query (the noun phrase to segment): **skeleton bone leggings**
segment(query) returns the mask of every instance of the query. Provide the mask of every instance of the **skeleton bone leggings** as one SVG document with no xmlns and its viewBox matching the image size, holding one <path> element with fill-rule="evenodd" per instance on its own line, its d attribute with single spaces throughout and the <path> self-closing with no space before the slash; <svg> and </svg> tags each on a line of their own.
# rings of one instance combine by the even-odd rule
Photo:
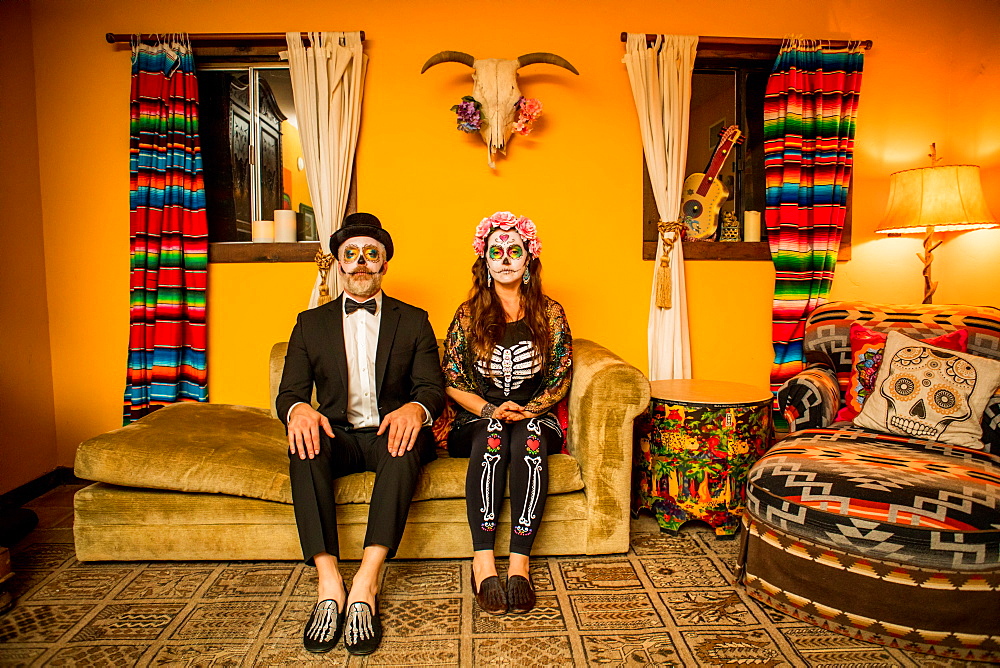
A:
<svg viewBox="0 0 1000 668">
<path fill-rule="evenodd" d="M 541 522 L 548 490 L 548 454 L 559 453 L 563 439 L 558 430 L 540 420 L 533 418 L 510 423 L 492 419 L 479 419 L 464 425 L 449 436 L 449 453 L 454 457 L 470 457 L 466 481 L 466 496 L 467 512 L 475 550 L 493 550 L 495 542 L 496 529 L 509 473 L 511 516 L 510 552 L 528 555 Z"/>
</svg>

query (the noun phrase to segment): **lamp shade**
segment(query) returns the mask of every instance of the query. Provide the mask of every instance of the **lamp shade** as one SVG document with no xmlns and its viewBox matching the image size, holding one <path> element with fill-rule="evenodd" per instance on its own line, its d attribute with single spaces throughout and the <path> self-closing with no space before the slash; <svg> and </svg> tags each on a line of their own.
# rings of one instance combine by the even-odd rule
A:
<svg viewBox="0 0 1000 668">
<path fill-rule="evenodd" d="M 886 212 L 882 223 L 875 231 L 882 233 L 923 233 L 930 226 L 952 230 L 963 230 L 996 227 L 1000 224 L 988 209 L 982 190 L 979 165 L 954 165 L 911 169 L 893 173 L 890 177 L 890 192 Z"/>
</svg>

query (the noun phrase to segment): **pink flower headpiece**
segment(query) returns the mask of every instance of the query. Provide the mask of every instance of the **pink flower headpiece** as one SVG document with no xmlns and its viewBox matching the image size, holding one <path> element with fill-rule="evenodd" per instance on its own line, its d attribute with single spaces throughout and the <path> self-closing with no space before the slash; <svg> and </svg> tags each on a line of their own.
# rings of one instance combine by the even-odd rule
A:
<svg viewBox="0 0 1000 668">
<path fill-rule="evenodd" d="M 526 217 L 519 217 L 509 212 L 496 212 L 492 216 L 482 219 L 476 229 L 473 247 L 477 255 L 482 256 L 485 251 L 486 241 L 492 231 L 496 229 L 509 230 L 514 229 L 522 238 L 526 244 L 529 252 L 533 257 L 539 257 L 542 245 L 537 235 L 537 231 L 534 223 Z"/>
</svg>

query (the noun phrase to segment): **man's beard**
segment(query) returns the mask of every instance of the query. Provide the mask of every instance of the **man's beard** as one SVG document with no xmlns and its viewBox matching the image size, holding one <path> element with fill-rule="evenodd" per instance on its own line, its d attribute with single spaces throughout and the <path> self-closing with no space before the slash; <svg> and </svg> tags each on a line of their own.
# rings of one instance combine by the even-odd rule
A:
<svg viewBox="0 0 1000 668">
<path fill-rule="evenodd" d="M 341 275 L 344 282 L 344 289 L 351 294 L 363 299 L 367 299 L 373 296 L 381 290 L 382 272 L 374 273 L 368 270 L 356 269 L 354 273 L 347 273 L 341 270 Z"/>
</svg>

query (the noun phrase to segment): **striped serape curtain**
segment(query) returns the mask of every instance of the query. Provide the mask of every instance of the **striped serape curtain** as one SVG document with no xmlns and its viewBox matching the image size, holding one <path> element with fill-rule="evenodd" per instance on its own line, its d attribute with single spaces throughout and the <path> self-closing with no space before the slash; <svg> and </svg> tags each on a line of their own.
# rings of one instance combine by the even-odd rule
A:
<svg viewBox="0 0 1000 668">
<path fill-rule="evenodd" d="M 802 343 L 807 316 L 828 298 L 844 224 L 853 162 L 856 110 L 861 83 L 864 53 L 860 44 L 834 49 L 814 41 L 797 41 L 784 45 L 777 59 L 766 88 L 764 119 L 766 195 L 766 228 L 775 271 L 775 292 L 773 306 L 773 341 L 775 359 L 771 374 L 771 389 L 775 392 L 789 378 L 805 367 Z"/>
<path fill-rule="evenodd" d="M 207 401 L 206 329 L 207 242 L 208 234 L 197 109 L 198 98 L 193 56 L 188 39 L 179 38 L 152 45 L 137 43 L 133 46 L 131 82 L 130 195 L 131 272 L 130 325 L 127 383 L 124 395 L 124 421 L 125 425 L 163 406 L 180 401 Z"/>
</svg>

